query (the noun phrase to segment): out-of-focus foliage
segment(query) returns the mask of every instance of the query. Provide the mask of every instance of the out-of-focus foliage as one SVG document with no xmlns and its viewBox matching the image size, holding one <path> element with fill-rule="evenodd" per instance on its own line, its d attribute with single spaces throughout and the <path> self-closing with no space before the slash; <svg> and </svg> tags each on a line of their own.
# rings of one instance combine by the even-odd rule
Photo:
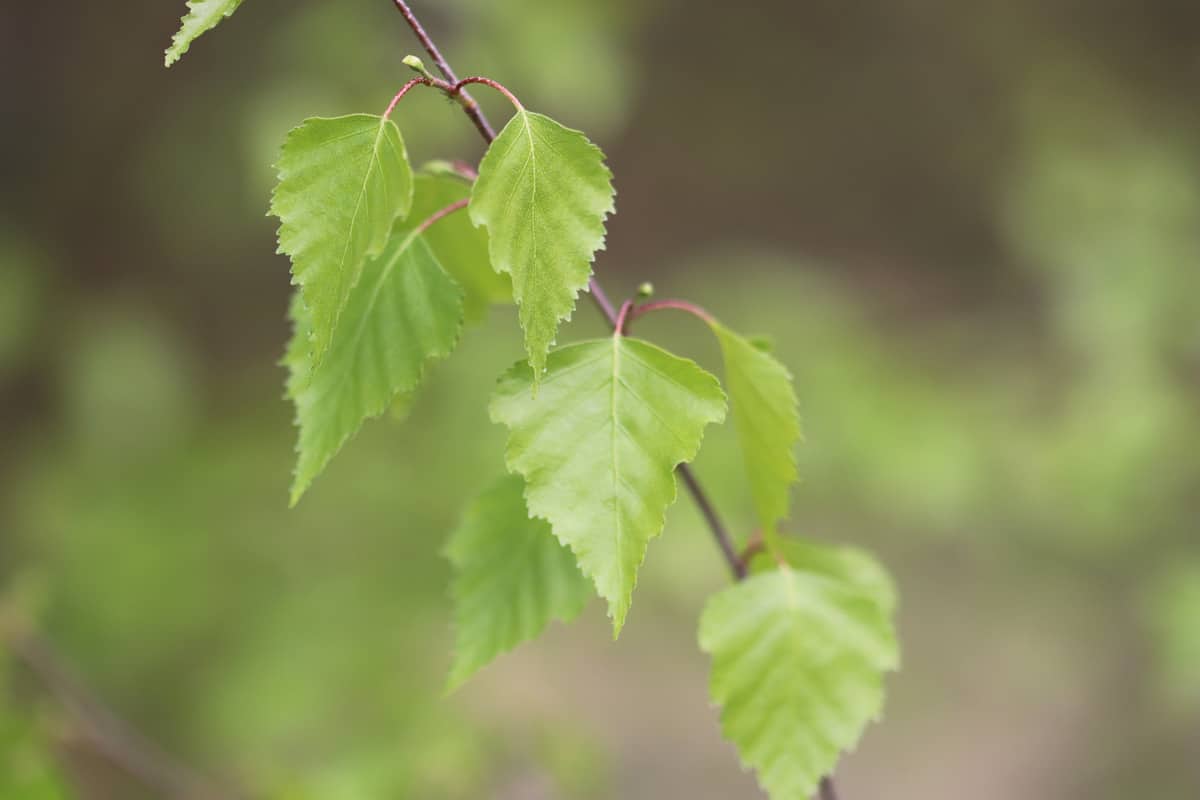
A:
<svg viewBox="0 0 1200 800">
<path fill-rule="evenodd" d="M 591 594 L 591 585 L 580 572 L 570 551 L 555 538 L 547 521 L 530 516 L 524 497 L 525 483 L 519 476 L 507 475 L 498 480 L 474 500 L 444 550 L 455 571 L 452 592 L 455 609 L 455 659 L 447 682 L 450 689 L 456 688 L 482 666 L 522 642 L 536 638 L 554 618 L 569 623 L 579 616 Z"/>
<path fill-rule="evenodd" d="M 424 235 L 443 265 L 464 291 L 464 308 L 467 321 L 476 322 L 484 319 L 490 305 L 512 303 L 512 288 L 509 276 L 493 271 L 489 257 L 486 231 L 473 227 L 467 214 L 451 214 L 426 230 Z M 414 205 L 409 218 L 409 225 L 418 225 L 439 211 L 468 198 L 470 186 L 461 176 L 447 172 L 443 164 L 427 164 L 424 173 L 416 177 Z"/>
<path fill-rule="evenodd" d="M 24 717 L 13 713 L 0 700 L 0 796 L 30 800 L 64 800 L 69 797 L 52 755 L 39 740 L 34 724 Z"/>
<path fill-rule="evenodd" d="M 27 700 L 23 704 L 18 702 L 16 674 L 19 670 L 15 659 L 10 659 L 15 641 L 24 634 L 26 623 L 22 617 L 27 601 L 28 581 L 0 594 L 0 796 L 33 800 L 64 800 L 69 797 L 61 772 L 62 768 L 50 746 L 48 716 L 39 713 L 40 704 Z"/>
<path fill-rule="evenodd" d="M 1184 715 L 1200 707 L 1200 672 L 1195 668 L 1200 661 L 1200 626 L 1196 623 L 1200 615 L 1200 560 L 1193 558 L 1169 565 L 1148 584 L 1143 606 L 1148 630 L 1154 635 L 1161 679 L 1161 695 L 1167 705 L 1184 711 Z"/>
<path fill-rule="evenodd" d="M 39 257 L 30 243 L 24 241 L 13 232 L 0 229 L 0 284 L 6 288 L 0 295 L 0 380 L 18 367 L 36 350 L 35 338 L 40 315 L 44 312 L 47 279 L 45 258 Z"/>
<path fill-rule="evenodd" d="M 582 0 L 557 0 L 549 11 L 542 0 L 514 0 L 503 7 L 488 0 L 452 0 L 445 5 L 454 12 L 462 39 L 456 44 L 472 55 L 470 70 L 485 74 L 506 74 L 502 82 L 518 93 L 529 107 L 544 109 L 579 129 L 604 132 L 627 121 L 637 75 L 631 52 L 634 32 L 661 11 L 661 0 L 620 0 L 602 5 Z"/>
<path fill-rule="evenodd" d="M 806 434 L 788 531 L 877 548 L 901 584 L 905 670 L 889 678 L 889 711 L 840 773 L 848 797 L 1190 797 L 1199 785 L 1195 573 L 1200 490 L 1200 328 L 1196 230 L 1199 123 L 1191 80 L 1196 9 L 1176 3 L 1074 4 L 798 4 L 772 0 L 728 15 L 704 4 L 455 0 L 417 5 L 460 74 L 493 74 L 529 104 L 594 133 L 609 154 L 620 196 L 600 274 L 615 299 L 650 278 L 662 295 L 694 298 L 737 329 L 771 332 L 777 358 L 795 375 Z M 728 580 L 694 509 L 679 501 L 640 572 L 639 612 L 612 646 L 599 612 L 497 661 L 448 700 L 440 699 L 452 643 L 448 566 L 438 554 L 470 498 L 500 471 L 505 432 L 485 412 L 497 368 L 522 354 L 511 307 L 494 309 L 417 396 L 406 423 L 373 422 L 330 467 L 297 513 L 285 511 L 293 435 L 274 363 L 287 336 L 287 262 L 272 257 L 274 225 L 263 216 L 281 138 L 309 113 L 380 112 L 408 73 L 399 60 L 419 48 L 387 1 L 248 2 L 165 75 L 154 57 L 178 24 L 177 3 L 146 2 L 109 9 L 10 3 L 0 28 L 0 63 L 15 80 L 5 105 L 23 124 L 0 126 L 4 178 L 0 191 L 0 581 L 32 566 L 46 580 L 49 603 L 41 625 L 96 693 L 182 759 L 269 797 L 609 798 L 754 796 L 705 703 L 706 666 L 691 637 L 704 598 Z M 414 159 L 477 157 L 483 145 L 455 105 L 415 92 L 397 112 Z M 696 466 L 730 525 L 746 539 L 756 518 L 733 429 L 711 430 Z M 56 719 L 53 700 L 22 680 L 3 716 L 23 732 L 0 749 L 0 797 L 21 774 L 7 764 L 48 764 L 44 719 Z M 720 352 L 690 319 L 639 319 L 638 328 L 717 371 Z M 482 87 L 476 94 L 499 126 L 510 111 Z M 578 309 L 571 335 L 601 332 L 589 309 Z"/>
<path fill-rule="evenodd" d="M 333 457 L 368 419 L 379 416 L 399 399 L 413 395 L 432 363 L 449 355 L 458 343 L 463 324 L 463 292 L 441 265 L 424 238 L 416 229 L 396 229 L 382 254 L 367 261 L 360 285 L 350 292 L 346 320 L 334 337 L 327 357 L 318 364 L 309 349 L 312 317 L 300 296 L 292 299 L 293 334 L 284 360 L 288 368 L 287 393 L 296 406 L 296 420 L 299 428 L 298 459 L 291 495 L 292 506 Z"/>
</svg>

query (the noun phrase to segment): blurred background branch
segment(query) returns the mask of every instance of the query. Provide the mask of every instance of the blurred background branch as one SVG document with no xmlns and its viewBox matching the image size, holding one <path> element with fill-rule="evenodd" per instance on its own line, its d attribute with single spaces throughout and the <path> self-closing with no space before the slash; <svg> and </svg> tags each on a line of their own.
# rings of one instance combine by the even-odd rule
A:
<svg viewBox="0 0 1200 800">
<path fill-rule="evenodd" d="M 77 681 L 60 656 L 44 638 L 16 624 L 10 624 L 0 631 L 0 642 L 6 646 L 18 662 L 29 670 L 67 713 L 71 746 L 82 746 L 94 752 L 160 797 L 176 800 L 235 800 L 239 796 L 179 762 L 153 743 L 116 715 Z"/>
</svg>

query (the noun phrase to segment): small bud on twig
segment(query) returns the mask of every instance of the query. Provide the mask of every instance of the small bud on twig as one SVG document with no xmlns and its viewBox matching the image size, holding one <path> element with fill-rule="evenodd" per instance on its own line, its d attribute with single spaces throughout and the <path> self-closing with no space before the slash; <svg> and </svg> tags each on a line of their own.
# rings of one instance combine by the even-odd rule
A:
<svg viewBox="0 0 1200 800">
<path fill-rule="evenodd" d="M 415 55 L 409 54 L 402 59 L 403 63 L 421 76 L 431 80 L 437 80 L 428 70 L 421 59 Z"/>
</svg>

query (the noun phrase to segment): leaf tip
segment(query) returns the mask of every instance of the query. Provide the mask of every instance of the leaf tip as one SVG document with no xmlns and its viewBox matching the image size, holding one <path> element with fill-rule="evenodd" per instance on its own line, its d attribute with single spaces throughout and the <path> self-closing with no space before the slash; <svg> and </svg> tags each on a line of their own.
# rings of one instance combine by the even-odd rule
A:
<svg viewBox="0 0 1200 800">
<path fill-rule="evenodd" d="M 466 682 L 470 678 L 472 671 L 463 668 L 461 662 L 456 658 L 455 662 L 447 676 L 440 695 L 444 699 L 448 698 L 457 693 L 458 691 Z"/>
<path fill-rule="evenodd" d="M 626 621 L 627 616 L 630 605 L 630 597 L 623 597 L 616 600 L 609 600 L 609 615 L 612 620 L 613 630 L 613 641 L 617 641 Z"/>
<path fill-rule="evenodd" d="M 288 506 L 289 510 L 294 509 L 298 504 L 311 484 L 311 478 L 300 473 L 298 464 L 297 470 L 294 475 L 293 481 L 289 491 L 289 497 Z"/>
</svg>

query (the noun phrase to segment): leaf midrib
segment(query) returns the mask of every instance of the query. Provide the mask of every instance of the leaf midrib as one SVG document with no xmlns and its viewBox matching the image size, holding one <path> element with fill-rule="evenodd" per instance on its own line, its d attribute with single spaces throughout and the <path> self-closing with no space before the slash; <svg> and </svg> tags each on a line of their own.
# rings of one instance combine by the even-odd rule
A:
<svg viewBox="0 0 1200 800">
<path fill-rule="evenodd" d="M 620 513 L 618 437 L 618 387 L 620 383 L 620 359 L 622 335 L 619 331 L 613 333 L 613 355 L 610 382 L 610 442 L 612 467 L 611 472 L 611 482 L 613 501 L 612 507 L 616 538 L 617 556 L 615 560 L 619 587 L 625 587 L 624 550 L 624 534 Z M 621 603 L 625 602 L 623 597 Z"/>
<path fill-rule="evenodd" d="M 357 353 L 358 345 L 367 327 L 384 286 L 401 260 L 407 255 L 411 247 L 420 236 L 415 230 L 409 233 L 392 258 L 388 259 L 373 287 L 363 313 L 358 317 L 356 326 L 349 342 L 345 345 L 352 360 Z M 420 374 L 427 360 L 445 354 L 439 353 L 432 353 L 424 357 L 413 385 L 399 388 L 399 392 L 410 391 L 420 380 Z M 316 403 L 325 398 L 337 384 L 337 381 L 328 381 L 319 392 Z M 334 375 L 345 374 L 349 369 L 346 358 L 334 361 L 342 367 Z M 313 368 L 313 378 L 310 378 L 310 385 L 314 383 L 319 365 Z M 330 351 L 335 342 L 331 338 Z"/>
<path fill-rule="evenodd" d="M 342 255 L 338 265 L 339 276 L 338 291 L 339 305 L 346 291 L 345 285 L 346 279 L 346 261 L 358 222 L 359 214 L 364 199 L 367 193 L 367 186 L 375 169 L 375 165 L 379 163 L 379 149 L 380 143 L 383 138 L 387 120 L 381 118 L 371 150 L 370 160 L 367 166 L 351 218 Z"/>
</svg>

